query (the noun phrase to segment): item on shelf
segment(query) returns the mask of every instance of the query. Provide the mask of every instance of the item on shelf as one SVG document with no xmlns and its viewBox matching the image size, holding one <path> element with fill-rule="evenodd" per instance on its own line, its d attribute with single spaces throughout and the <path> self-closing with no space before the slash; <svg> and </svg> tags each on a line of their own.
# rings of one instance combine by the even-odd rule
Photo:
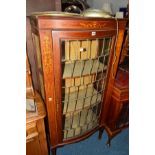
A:
<svg viewBox="0 0 155 155">
<path fill-rule="evenodd" d="M 124 18 L 123 12 L 116 12 L 116 13 L 115 17 L 118 18 Z"/>
<path fill-rule="evenodd" d="M 65 12 L 76 13 L 80 14 L 82 12 L 86 9 L 90 7 L 89 6 L 86 0 L 62 0 L 62 11 Z"/>
<path fill-rule="evenodd" d="M 91 8 L 89 9 L 88 9 L 82 12 L 81 15 L 85 17 L 94 17 L 107 18 L 112 18 L 111 14 L 108 12 L 101 10 L 97 9 L 93 9 Z"/>
<path fill-rule="evenodd" d="M 36 107 L 35 103 L 33 99 L 26 99 L 26 110 L 31 112 L 35 112 L 36 111 Z"/>
<path fill-rule="evenodd" d="M 126 7 L 121 7 L 120 9 L 119 7 L 119 12 L 122 12 L 123 13 L 123 17 L 126 17 L 128 14 L 128 8 Z"/>
<path fill-rule="evenodd" d="M 91 135 L 96 131 L 104 128 L 104 121 L 107 109 L 109 99 L 114 81 L 111 72 L 115 76 L 125 29 L 126 21 L 124 20 L 117 21 L 113 19 L 96 18 L 76 16 L 58 16 L 50 14 L 40 13 L 41 14 L 31 16 L 32 32 L 32 36 L 34 41 L 36 65 L 38 69 L 39 79 L 40 90 L 39 91 L 46 104 L 48 117 L 49 135 L 49 140 L 53 155 L 56 155 L 56 147 L 79 141 Z M 117 46 L 116 51 L 114 51 L 115 45 Z M 121 26 L 117 28 L 117 23 Z M 116 53 L 117 57 L 113 57 Z"/>
<path fill-rule="evenodd" d="M 102 7 L 102 10 L 106 12 L 107 12 L 112 15 L 111 3 L 104 3 Z"/>
<path fill-rule="evenodd" d="M 75 13 L 64 12 L 56 11 L 46 11 L 42 12 L 35 12 L 31 13 L 31 16 L 36 16 L 34 17 L 39 16 L 64 16 L 62 17 L 67 16 L 72 16 L 70 17 L 75 16 L 79 16 L 79 14 Z"/>
</svg>

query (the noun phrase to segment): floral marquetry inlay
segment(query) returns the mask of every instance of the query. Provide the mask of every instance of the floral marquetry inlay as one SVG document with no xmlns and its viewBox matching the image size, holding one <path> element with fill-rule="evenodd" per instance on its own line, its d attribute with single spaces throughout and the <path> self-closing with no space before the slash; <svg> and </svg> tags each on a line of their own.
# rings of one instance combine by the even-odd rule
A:
<svg viewBox="0 0 155 155">
<path fill-rule="evenodd" d="M 100 29 L 105 27 L 107 24 L 108 23 L 100 24 L 96 22 L 89 22 L 87 23 L 80 23 L 80 25 L 86 28 L 100 28 Z"/>
<path fill-rule="evenodd" d="M 46 94 L 45 94 L 47 101 L 48 99 L 48 97 L 53 95 L 50 93 L 52 92 L 51 88 L 53 87 L 51 87 L 52 81 L 52 76 L 51 78 L 53 70 L 52 55 L 52 50 L 51 45 L 52 41 L 51 36 L 49 32 L 44 32 L 40 35 L 42 35 L 42 53 L 43 67 L 44 81 L 46 81 L 45 84 L 45 88 Z"/>
<path fill-rule="evenodd" d="M 51 53 L 50 40 L 49 36 L 45 36 L 43 41 L 44 47 L 43 51 L 44 49 L 44 53 L 46 57 L 44 60 L 44 64 L 45 66 L 52 65 L 51 57 Z"/>
</svg>

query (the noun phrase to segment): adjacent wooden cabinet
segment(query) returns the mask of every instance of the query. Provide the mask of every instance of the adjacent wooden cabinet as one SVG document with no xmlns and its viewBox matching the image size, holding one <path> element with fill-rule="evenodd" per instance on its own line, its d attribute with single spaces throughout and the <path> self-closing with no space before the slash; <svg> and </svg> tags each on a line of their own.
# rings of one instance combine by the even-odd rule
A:
<svg viewBox="0 0 155 155">
<path fill-rule="evenodd" d="M 105 128 L 108 135 L 108 139 L 107 144 L 110 146 L 111 139 L 125 128 L 129 126 L 129 39 L 128 28 L 127 28 L 125 33 L 124 38 L 122 49 L 116 76 L 114 85 L 111 98 L 109 102 L 109 110 L 106 121 L 105 122 Z"/>
<path fill-rule="evenodd" d="M 32 84 L 31 71 L 28 57 L 26 55 L 26 155 L 48 155 L 47 145 L 46 138 L 46 134 L 45 130 L 44 119 L 46 115 L 46 112 L 43 101 L 42 101 L 41 97 L 36 90 L 35 92 Z"/>
<path fill-rule="evenodd" d="M 46 117 L 46 113 L 45 109 L 44 104 L 40 96 L 36 91 L 35 93 L 35 101 L 37 110 L 37 114 L 35 111 L 33 115 L 33 112 L 30 113 L 28 111 L 26 114 L 26 155 L 48 155 L 47 143 L 46 136 L 44 121 L 45 115 Z"/>
<path fill-rule="evenodd" d="M 111 98 L 109 105 L 109 112 L 107 116 L 107 120 L 105 124 L 105 129 L 108 135 L 108 139 L 107 143 L 110 147 L 111 141 L 111 139 L 115 136 L 125 128 L 129 126 L 129 73 L 124 71 L 120 69 L 118 69 L 118 70 L 114 85 Z"/>
<path fill-rule="evenodd" d="M 68 16 L 44 14 L 39 14 L 37 15 L 31 16 L 31 21 L 33 42 L 35 47 L 35 54 L 37 69 L 37 76 L 39 79 L 39 91 L 46 104 L 49 130 L 49 140 L 53 155 L 56 154 L 56 148 L 63 145 L 79 141 L 93 134 L 95 131 L 100 130 L 100 138 L 101 136 L 107 114 L 108 104 L 110 99 L 115 77 L 122 44 L 126 21 L 127 20 L 122 20 L 84 17 L 76 16 Z"/>
</svg>

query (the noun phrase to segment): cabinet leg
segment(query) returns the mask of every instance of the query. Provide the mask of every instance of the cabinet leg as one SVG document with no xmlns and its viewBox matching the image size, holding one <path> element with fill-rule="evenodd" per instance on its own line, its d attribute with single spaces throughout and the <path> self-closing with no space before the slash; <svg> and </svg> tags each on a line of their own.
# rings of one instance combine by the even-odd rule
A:
<svg viewBox="0 0 155 155">
<path fill-rule="evenodd" d="M 106 144 L 109 148 L 111 145 L 111 138 L 109 136 L 108 139 L 106 143 Z"/>
<path fill-rule="evenodd" d="M 52 151 L 52 155 L 56 155 L 56 148 L 53 148 Z"/>
<path fill-rule="evenodd" d="M 102 128 L 103 129 L 99 129 L 99 132 L 98 139 L 101 139 L 102 137 L 102 136 L 104 129 Z"/>
</svg>

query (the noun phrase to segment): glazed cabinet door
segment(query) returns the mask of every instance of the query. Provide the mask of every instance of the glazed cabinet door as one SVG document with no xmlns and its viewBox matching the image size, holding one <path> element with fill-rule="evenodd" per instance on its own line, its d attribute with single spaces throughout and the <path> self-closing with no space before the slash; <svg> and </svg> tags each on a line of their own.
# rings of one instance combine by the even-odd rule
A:
<svg viewBox="0 0 155 155">
<path fill-rule="evenodd" d="M 111 67 L 111 61 L 113 56 L 113 52 L 116 32 L 117 31 L 113 30 L 109 31 L 85 31 L 81 32 L 77 31 L 52 31 L 53 49 L 54 73 L 55 95 L 57 107 L 57 126 L 59 138 L 59 142 L 64 142 L 69 140 L 73 140 L 80 137 L 98 127 L 99 127 L 99 121 L 100 115 L 102 108 L 104 95 L 109 72 Z"/>
</svg>

